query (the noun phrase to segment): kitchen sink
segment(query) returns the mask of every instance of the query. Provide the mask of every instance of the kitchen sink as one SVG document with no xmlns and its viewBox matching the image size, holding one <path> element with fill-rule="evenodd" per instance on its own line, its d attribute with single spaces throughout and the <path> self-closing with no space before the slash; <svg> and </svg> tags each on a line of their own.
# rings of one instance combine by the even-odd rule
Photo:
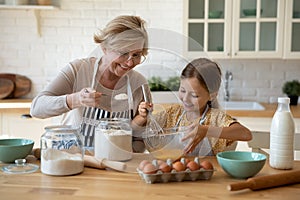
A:
<svg viewBox="0 0 300 200">
<path fill-rule="evenodd" d="M 222 109 L 227 110 L 265 110 L 264 105 L 263 107 L 260 103 L 251 101 L 227 101 L 229 102 L 223 101 L 225 102 L 220 102 L 220 105 Z"/>
</svg>

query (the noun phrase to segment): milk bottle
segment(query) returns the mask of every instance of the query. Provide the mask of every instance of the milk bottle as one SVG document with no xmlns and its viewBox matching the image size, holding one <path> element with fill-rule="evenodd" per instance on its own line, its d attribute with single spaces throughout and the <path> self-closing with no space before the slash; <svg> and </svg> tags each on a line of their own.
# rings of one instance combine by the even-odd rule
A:
<svg viewBox="0 0 300 200">
<path fill-rule="evenodd" d="M 270 152 L 269 163 L 271 167 L 278 169 L 289 169 L 293 168 L 294 152 L 294 142 L 295 126 L 292 114 L 291 115 L 289 104 L 291 100 L 287 97 L 279 97 L 278 100 L 278 106 L 276 111 L 273 117 L 270 130 Z"/>
</svg>

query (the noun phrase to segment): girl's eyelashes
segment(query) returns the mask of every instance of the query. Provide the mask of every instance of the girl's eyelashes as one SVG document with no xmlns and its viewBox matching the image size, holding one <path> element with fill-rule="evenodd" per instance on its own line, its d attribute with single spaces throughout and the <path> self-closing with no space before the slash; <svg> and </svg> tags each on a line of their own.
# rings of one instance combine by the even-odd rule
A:
<svg viewBox="0 0 300 200">
<path fill-rule="evenodd" d="M 195 94 L 190 95 L 194 98 L 198 98 L 199 96 Z"/>
<path fill-rule="evenodd" d="M 190 96 L 194 98 L 198 98 L 199 96 L 198 95 L 194 93 L 190 93 Z M 186 90 L 182 88 L 180 88 L 180 92 L 182 93 L 186 93 Z"/>
<path fill-rule="evenodd" d="M 181 88 L 180 87 L 180 92 L 183 93 L 187 92 L 184 90 L 186 89 Z"/>
</svg>

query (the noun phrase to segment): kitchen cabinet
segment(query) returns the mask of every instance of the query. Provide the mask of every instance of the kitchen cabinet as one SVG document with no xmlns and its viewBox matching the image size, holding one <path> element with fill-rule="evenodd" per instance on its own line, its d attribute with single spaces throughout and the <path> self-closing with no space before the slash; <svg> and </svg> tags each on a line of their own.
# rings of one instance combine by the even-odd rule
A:
<svg viewBox="0 0 300 200">
<path fill-rule="evenodd" d="M 286 34 L 284 38 L 285 49 L 284 53 L 284 57 L 287 58 L 294 58 L 299 59 L 300 57 L 300 36 L 299 38 L 300 32 L 300 0 L 287 0 L 286 5 L 285 13 L 286 13 L 285 23 L 286 25 L 285 30 L 286 28 Z"/>
<path fill-rule="evenodd" d="M 9 112 L 1 113 L 1 118 L 2 118 L 0 123 L 1 125 L 1 134 L 0 136 L 3 138 L 25 138 L 34 140 L 35 142 L 34 146 L 39 148 L 40 144 L 39 143 L 40 137 L 44 132 L 44 127 L 51 124 L 51 120 L 44 120 L 29 118 L 23 118 L 22 115 L 23 113 L 19 111 L 11 111 Z"/>
<path fill-rule="evenodd" d="M 228 0 L 190 0 L 186 1 L 185 0 L 184 18 L 186 22 L 184 28 L 185 32 L 184 34 L 188 36 L 188 40 L 185 47 L 188 53 L 188 57 L 199 57 L 199 54 L 206 53 L 211 57 L 228 57 L 230 52 L 231 30 L 231 23 L 226 23 L 231 21 L 232 13 L 232 2 Z"/>
<path fill-rule="evenodd" d="M 35 141 L 34 147 L 40 147 L 40 137 L 44 132 L 44 127 L 55 124 L 59 124 L 60 117 L 56 117 L 45 119 L 40 119 L 24 117 L 23 115 L 29 113 L 30 105 L 24 104 L 24 107 L 17 106 L 21 104 L 17 104 L 16 108 L 8 107 L 10 108 L 3 108 L 1 105 L 4 105 L 3 101 L 6 103 L 3 99 L 0 104 L 0 134 L 0 138 L 26 138 L 31 139 Z M 24 103 L 24 101 L 20 102 Z"/>
<path fill-rule="evenodd" d="M 274 58 L 297 57 L 300 47 L 300 39 L 296 37 L 300 32 L 300 25 L 298 17 L 299 11 L 299 0 L 230 0 L 190 0 L 185 3 L 184 15 L 185 21 L 184 33 L 190 38 L 186 44 L 185 49 L 188 57 L 198 57 L 203 53 L 212 58 Z M 291 13 L 294 14 L 293 19 Z M 289 35 L 291 37 L 284 37 Z"/>
</svg>

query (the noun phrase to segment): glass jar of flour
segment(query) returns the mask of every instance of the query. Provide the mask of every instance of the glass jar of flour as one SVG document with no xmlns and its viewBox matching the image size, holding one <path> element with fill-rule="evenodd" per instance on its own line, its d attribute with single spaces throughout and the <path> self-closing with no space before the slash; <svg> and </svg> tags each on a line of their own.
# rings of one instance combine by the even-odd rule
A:
<svg viewBox="0 0 300 200">
<path fill-rule="evenodd" d="M 82 137 L 80 133 L 80 129 L 73 128 L 70 126 L 62 125 L 57 126 L 51 126 L 45 127 L 45 132 L 41 138 L 41 172 L 48 175 L 54 175 L 59 176 L 79 174 L 84 171 L 84 150 Z"/>
<path fill-rule="evenodd" d="M 132 129 L 130 125 L 130 121 L 127 119 L 123 119 L 117 118 L 119 119 L 102 119 L 98 125 L 95 129 L 94 150 L 96 158 L 105 158 L 109 160 L 118 161 L 126 161 L 132 159 Z"/>
</svg>

